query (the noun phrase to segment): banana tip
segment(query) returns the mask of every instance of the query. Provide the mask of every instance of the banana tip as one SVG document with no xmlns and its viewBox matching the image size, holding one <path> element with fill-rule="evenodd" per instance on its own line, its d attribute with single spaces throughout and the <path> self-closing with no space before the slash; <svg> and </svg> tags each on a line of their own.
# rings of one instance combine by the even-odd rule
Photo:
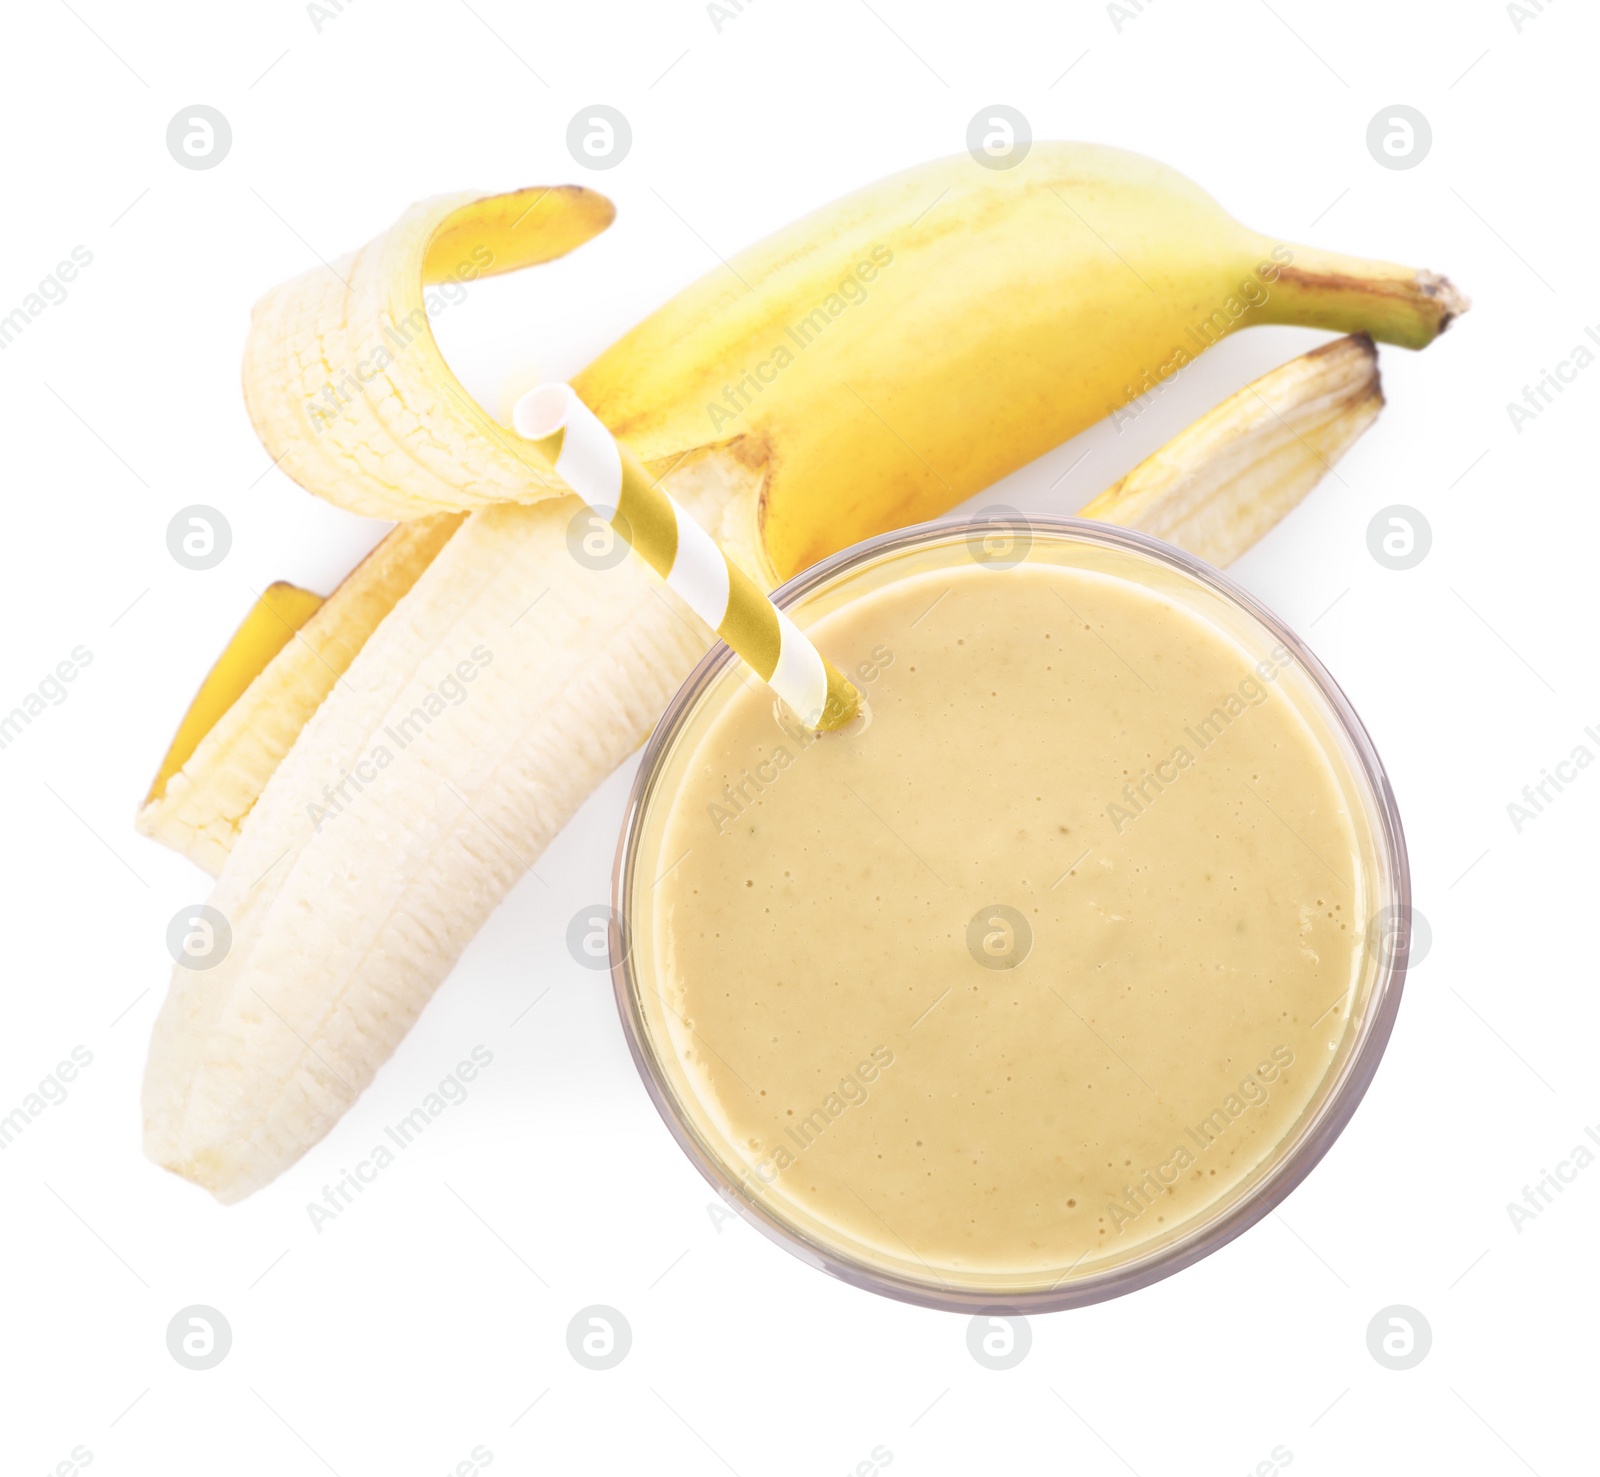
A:
<svg viewBox="0 0 1600 1477">
<path fill-rule="evenodd" d="M 1470 310 L 1473 301 L 1446 276 L 1431 272 L 1418 273 L 1424 294 L 1438 301 L 1442 310 L 1436 331 L 1440 334 L 1446 331 L 1454 320 Z"/>
</svg>

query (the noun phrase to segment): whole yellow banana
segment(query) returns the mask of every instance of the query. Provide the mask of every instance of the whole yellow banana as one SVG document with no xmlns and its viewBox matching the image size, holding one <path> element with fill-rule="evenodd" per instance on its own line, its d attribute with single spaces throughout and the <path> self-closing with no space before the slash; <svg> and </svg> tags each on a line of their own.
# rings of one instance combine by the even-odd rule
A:
<svg viewBox="0 0 1600 1477">
<path fill-rule="evenodd" d="M 1183 175 L 1129 152 L 1084 144 L 1040 143 L 1011 171 L 983 170 L 964 155 L 918 167 L 822 208 L 708 274 L 606 350 L 572 383 L 610 428 L 647 458 L 667 458 L 708 442 L 743 435 L 767 464 L 759 549 L 780 581 L 856 540 L 941 513 L 1147 392 L 1229 332 L 1256 323 L 1299 323 L 1421 348 L 1466 305 L 1444 278 L 1402 267 L 1330 255 L 1244 229 Z"/>
</svg>

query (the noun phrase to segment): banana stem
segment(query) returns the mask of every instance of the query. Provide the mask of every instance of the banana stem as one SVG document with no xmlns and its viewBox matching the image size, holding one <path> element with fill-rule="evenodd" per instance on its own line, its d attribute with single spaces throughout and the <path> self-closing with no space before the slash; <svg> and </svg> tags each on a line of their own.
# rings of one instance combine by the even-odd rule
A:
<svg viewBox="0 0 1600 1477">
<path fill-rule="evenodd" d="M 1345 333 L 1365 332 L 1375 339 L 1413 349 L 1425 347 L 1470 307 L 1470 300 L 1445 277 L 1432 272 L 1325 251 L 1307 246 L 1278 244 L 1269 255 L 1278 262 L 1287 258 L 1258 313 L 1257 322 L 1300 324 Z"/>
</svg>

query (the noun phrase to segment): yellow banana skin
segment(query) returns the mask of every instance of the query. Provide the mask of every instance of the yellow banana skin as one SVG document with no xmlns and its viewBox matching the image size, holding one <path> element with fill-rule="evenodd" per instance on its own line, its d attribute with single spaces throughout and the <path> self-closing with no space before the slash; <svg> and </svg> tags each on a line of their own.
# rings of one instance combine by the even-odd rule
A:
<svg viewBox="0 0 1600 1477">
<path fill-rule="evenodd" d="M 1254 323 L 1305 323 L 1420 348 L 1468 305 L 1444 278 L 1405 267 L 1345 257 L 1273 239 L 1241 226 L 1186 177 L 1133 153 L 1081 143 L 1038 143 L 1013 170 L 987 171 L 963 155 L 919 166 L 830 204 L 713 270 L 613 345 L 572 381 L 600 418 L 647 462 L 664 466 L 693 449 L 715 447 L 767 470 L 756 522 L 733 552 L 769 585 L 859 538 L 940 513 L 1142 394 L 1229 332 Z M 447 368 L 426 329 L 426 284 L 551 259 L 606 227 L 611 206 L 592 192 L 569 188 L 490 197 L 450 196 L 412 208 L 391 232 L 352 257 L 274 290 L 258 308 L 245 359 L 246 402 L 267 450 L 306 488 L 361 513 L 400 519 L 505 500 L 536 501 L 564 490 L 545 460 L 477 407 Z"/>
<path fill-rule="evenodd" d="M 268 778 L 377 626 L 433 560 L 465 515 L 445 514 L 398 525 L 326 600 L 282 584 L 269 587 L 234 635 L 192 703 L 137 818 L 135 829 L 183 854 L 212 875 L 218 874 Z"/>
<path fill-rule="evenodd" d="M 1466 305 L 1443 278 L 1401 267 L 1337 256 L 1269 238 L 1241 226 L 1183 175 L 1129 152 L 1083 144 L 1039 143 L 1013 170 L 985 171 L 964 155 L 912 169 L 824 208 L 711 272 L 608 349 L 572 382 L 604 422 L 648 459 L 738 434 L 750 438 L 770 464 L 761 513 L 762 543 L 773 575 L 781 579 L 863 537 L 934 516 L 1112 413 L 1229 332 L 1254 323 L 1305 323 L 1421 348 Z"/>
<path fill-rule="evenodd" d="M 1274 527 L 1310 490 L 1376 418 L 1384 404 L 1375 346 L 1364 334 L 1333 340 L 1283 365 L 1249 385 L 1205 415 L 1081 510 L 1080 516 L 1152 533 L 1220 567 L 1230 564 Z"/>
<path fill-rule="evenodd" d="M 324 605 L 322 597 L 281 580 L 268 586 L 255 602 L 199 688 L 163 760 L 146 799 L 147 806 L 162 799 L 175 776 L 190 762 L 198 747 L 226 715 L 236 711 L 244 693 Z"/>
</svg>

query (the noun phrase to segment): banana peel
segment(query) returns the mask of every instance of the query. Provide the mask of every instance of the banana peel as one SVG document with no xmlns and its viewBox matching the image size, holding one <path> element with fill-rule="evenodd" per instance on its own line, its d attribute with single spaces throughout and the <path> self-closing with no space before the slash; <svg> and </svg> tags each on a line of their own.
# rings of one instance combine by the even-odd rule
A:
<svg viewBox="0 0 1600 1477">
<path fill-rule="evenodd" d="M 274 582 L 259 596 L 203 682 L 178 729 L 153 782 L 145 807 L 165 795 L 173 777 L 189 763 L 200 745 L 226 715 L 237 710 L 242 697 L 256 679 L 322 605 L 322 597 L 287 582 Z"/>
<path fill-rule="evenodd" d="M 1226 567 L 1256 543 L 1306 495 L 1374 421 L 1384 404 L 1375 346 L 1366 335 L 1353 335 L 1324 344 L 1258 379 L 1209 412 L 1081 510 L 1081 516 L 1137 529 L 1164 539 L 1219 567 Z"/>
<path fill-rule="evenodd" d="M 375 628 L 417 579 L 465 516 L 447 513 L 396 527 L 325 600 L 283 582 L 270 587 L 247 615 L 204 682 L 181 725 L 136 819 L 136 829 L 186 856 L 212 875 L 218 874 L 264 784 Z"/>
</svg>

